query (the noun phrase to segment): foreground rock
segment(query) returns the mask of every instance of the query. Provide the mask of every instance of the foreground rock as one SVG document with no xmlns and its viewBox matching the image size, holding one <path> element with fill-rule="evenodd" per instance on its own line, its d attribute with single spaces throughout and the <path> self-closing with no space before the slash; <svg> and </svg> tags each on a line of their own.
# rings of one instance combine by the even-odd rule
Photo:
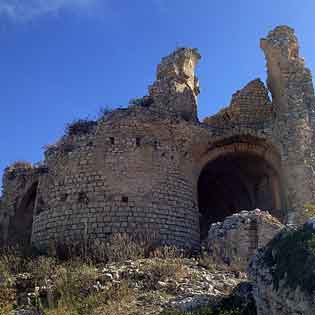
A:
<svg viewBox="0 0 315 315">
<path fill-rule="evenodd" d="M 225 263 L 240 270 L 246 270 L 249 261 L 253 256 L 258 248 L 265 246 L 265 245 L 285 226 L 267 212 L 257 209 L 252 211 L 243 211 L 228 217 L 222 222 L 212 224 L 208 234 L 207 246 L 209 254 L 213 257 L 214 261 L 218 263 Z"/>
<path fill-rule="evenodd" d="M 286 228 L 269 243 L 264 249 L 260 250 L 251 263 L 249 270 L 249 276 L 253 283 L 253 294 L 256 302 L 258 315 L 294 315 L 298 314 L 309 315 L 315 314 L 315 231 L 313 225 L 314 220 L 297 229 L 291 228 Z"/>
<path fill-rule="evenodd" d="M 65 265 L 58 267 L 51 277 L 45 278 L 44 285 L 37 288 L 32 273 L 20 275 L 16 275 L 16 283 L 19 287 L 17 299 L 18 303 L 14 315 L 44 315 L 44 310 L 34 308 L 40 299 L 40 305 L 46 305 L 48 310 L 57 312 L 60 301 L 60 294 L 55 294 L 60 286 L 60 275 L 72 274 L 71 279 L 77 279 L 72 285 L 82 285 L 81 291 L 83 298 L 87 295 L 92 296 L 107 296 L 116 292 L 124 292 L 121 299 L 121 293 L 115 293 L 119 298 L 118 302 L 111 299 L 109 305 L 94 306 L 96 311 L 92 314 L 101 315 L 108 315 L 101 307 L 112 308 L 116 315 L 128 315 L 141 314 L 152 315 L 169 314 L 168 309 L 180 312 L 189 311 L 205 307 L 212 307 L 232 296 L 232 300 L 247 307 L 248 301 L 248 295 L 252 292 L 247 283 L 247 275 L 243 273 L 223 269 L 218 266 L 210 265 L 206 268 L 202 262 L 196 259 L 176 258 L 151 258 L 125 261 L 121 263 L 113 263 L 86 269 L 79 266 L 78 270 L 70 269 Z"/>
</svg>

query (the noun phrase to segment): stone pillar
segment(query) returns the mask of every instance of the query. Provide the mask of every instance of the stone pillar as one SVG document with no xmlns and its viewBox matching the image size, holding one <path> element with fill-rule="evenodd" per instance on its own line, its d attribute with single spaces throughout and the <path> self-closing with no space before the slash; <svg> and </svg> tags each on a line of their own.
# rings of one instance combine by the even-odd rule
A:
<svg viewBox="0 0 315 315">
<path fill-rule="evenodd" d="M 149 93 L 154 102 L 152 106 L 162 112 L 169 112 L 177 114 L 184 119 L 188 121 L 197 121 L 197 96 L 199 93 L 199 82 L 195 74 L 195 68 L 201 56 L 196 49 L 186 48 L 180 48 L 168 56 L 163 58 L 157 69 L 157 79 L 152 86 L 149 87 Z"/>
<path fill-rule="evenodd" d="M 288 207 L 287 220 L 291 223 L 302 223 L 305 219 L 304 214 L 305 204 L 310 203 L 314 203 L 314 176 L 311 171 L 313 163 L 312 158 L 313 154 L 312 145 L 313 127 L 312 118 L 312 114 L 315 103 L 314 98 L 314 93 L 311 74 L 309 69 L 304 66 L 304 61 L 299 55 L 299 45 L 293 29 L 286 26 L 279 26 L 269 33 L 267 37 L 261 40 L 261 47 L 265 54 L 267 62 L 268 76 L 267 83 L 273 97 L 274 119 L 274 136 L 282 151 L 282 162 L 285 178 L 285 188 L 287 192 L 287 201 Z"/>
</svg>

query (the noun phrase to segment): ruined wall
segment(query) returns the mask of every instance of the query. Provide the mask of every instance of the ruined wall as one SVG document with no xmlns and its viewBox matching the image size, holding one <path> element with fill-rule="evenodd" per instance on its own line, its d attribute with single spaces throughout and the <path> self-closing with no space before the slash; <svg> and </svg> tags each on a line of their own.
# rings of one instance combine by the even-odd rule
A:
<svg viewBox="0 0 315 315">
<path fill-rule="evenodd" d="M 227 107 L 221 110 L 215 115 L 205 118 L 204 123 L 210 126 L 221 128 L 228 126 L 240 124 L 244 125 L 255 125 L 256 129 L 260 124 L 263 125 L 271 122 L 273 116 L 272 114 L 273 108 L 268 95 L 268 91 L 264 84 L 260 79 L 256 79 L 247 84 L 245 87 L 233 94 L 229 107 Z"/>
<path fill-rule="evenodd" d="M 285 226 L 267 212 L 256 209 L 252 211 L 245 211 L 226 217 L 224 221 L 222 222 L 212 224 L 209 230 L 208 236 L 205 243 L 209 254 L 216 263 L 221 264 L 227 264 L 234 267 L 238 270 L 246 270 L 250 261 L 256 253 L 257 250 L 265 246 Z"/>
<path fill-rule="evenodd" d="M 250 195 L 254 209 L 259 206 L 255 202 L 268 198 L 270 202 L 262 202 L 272 214 L 284 221 L 298 223 L 304 221 L 304 204 L 314 202 L 314 154 L 312 149 L 314 128 L 314 95 L 310 73 L 299 56 L 297 40 L 292 29 L 285 27 L 278 27 L 260 42 L 267 58 L 268 78 L 268 87 L 272 95 L 270 100 L 267 87 L 257 78 L 232 96 L 230 105 L 200 124 L 197 118 L 197 96 L 199 92 L 199 82 L 195 75 L 195 67 L 200 57 L 196 49 L 181 48 L 163 59 L 158 67 L 156 80 L 149 88 L 149 95 L 144 97 L 138 104 L 108 113 L 98 121 L 80 122 L 73 126 L 57 143 L 46 149 L 44 167 L 41 172 L 30 167 L 29 188 L 23 188 L 20 179 L 9 181 L 4 175 L 4 188 L 0 208 L 2 229 L 7 240 L 10 227 L 8 217 L 23 218 L 23 213 L 32 214 L 32 242 L 37 246 L 47 247 L 51 242 L 61 241 L 70 242 L 95 239 L 103 240 L 116 233 L 152 233 L 163 242 L 182 246 L 197 247 L 200 239 L 200 220 L 204 220 L 198 206 L 200 197 L 198 184 L 202 174 L 220 159 L 219 168 L 214 177 L 210 174 L 203 184 L 205 199 L 209 188 L 215 192 L 219 185 L 223 189 L 228 182 L 219 177 L 230 170 L 235 170 L 235 162 L 244 166 L 249 157 L 256 161 L 258 171 L 244 179 L 247 171 L 235 173 L 233 179 L 234 186 L 245 187 L 246 198 L 238 198 L 229 214 L 245 210 L 243 201 Z M 229 200 L 239 193 L 226 190 L 222 198 Z M 208 218 L 214 210 L 207 206 Z M 17 219 L 13 225 L 20 226 Z M 216 186 L 216 180 L 222 181 Z M 217 214 L 223 209 L 216 209 Z M 4 213 L 11 213 L 6 218 Z"/>
<path fill-rule="evenodd" d="M 191 126 L 186 120 L 195 120 L 196 109 L 190 98 L 186 101 L 191 107 L 184 106 L 183 112 L 178 113 L 174 110 L 186 92 L 177 88 L 182 84 L 190 91 L 186 86 L 186 82 L 195 82 L 194 69 L 195 55 L 195 51 L 181 49 L 175 57 L 168 58 L 158 68 L 157 81 L 150 90 L 153 103 L 149 106 L 133 106 L 127 109 L 117 110 L 104 116 L 88 133 L 64 137 L 56 147 L 46 153 L 46 159 L 49 172 L 42 180 L 38 195 L 44 200 L 45 208 L 35 216 L 32 240 L 36 245 L 45 246 L 53 241 L 65 240 L 71 242 L 86 239 L 99 239 L 104 240 L 114 233 L 127 233 L 133 235 L 140 233 L 156 234 L 156 238 L 164 242 L 190 247 L 197 247 L 199 243 L 199 226 L 195 187 L 192 174 L 193 168 L 191 146 L 193 135 Z M 161 108 L 161 99 L 171 94 L 173 107 Z M 171 76 L 182 82 L 172 84 L 177 87 L 170 92 L 168 85 Z M 182 117 L 184 111 L 186 116 Z"/>
<path fill-rule="evenodd" d="M 233 94 L 231 101 L 228 107 L 224 108 L 214 115 L 204 119 L 205 126 L 210 134 L 212 142 L 219 142 L 225 139 L 230 139 L 241 136 L 248 136 L 263 140 L 267 140 L 279 149 L 274 141 L 273 127 L 274 123 L 274 111 L 273 106 L 268 95 L 268 90 L 260 79 L 256 79 L 247 84 L 245 87 Z"/>
<path fill-rule="evenodd" d="M 313 167 L 314 163 L 313 137 L 314 131 L 314 112 L 315 100 L 312 79 L 310 71 L 304 65 L 304 61 L 299 55 L 299 45 L 293 29 L 286 26 L 280 26 L 271 31 L 266 38 L 261 40 L 261 47 L 266 55 L 268 75 L 267 83 L 273 97 L 273 105 L 275 113 L 274 129 L 273 136 L 279 146 L 281 151 L 283 172 L 285 177 L 287 196 L 287 201 L 291 209 L 288 220 L 296 223 L 305 221 L 304 212 L 306 203 L 314 204 L 314 188 L 315 188 Z"/>
<path fill-rule="evenodd" d="M 168 56 L 163 58 L 161 63 L 157 66 L 157 79 L 152 86 L 149 87 L 149 95 L 154 101 L 152 107 L 161 112 L 170 114 L 173 113 L 188 121 L 197 121 L 197 96 L 199 93 L 199 82 L 194 72 L 197 64 L 201 57 L 197 49 L 185 48 L 180 48 Z"/>
<path fill-rule="evenodd" d="M 17 162 L 5 168 L 3 179 L 3 195 L 1 199 L 0 212 L 0 228 L 1 232 L 0 239 L 0 243 L 11 244 L 29 242 L 30 240 L 32 229 L 32 221 L 33 211 L 36 201 L 36 193 L 34 196 L 34 187 L 38 185 L 39 174 L 45 171 L 42 166 L 35 167 L 28 163 L 22 162 Z"/>
<path fill-rule="evenodd" d="M 66 154 L 57 154 L 48 157 L 49 172 L 42 181 L 39 194 L 45 199 L 46 208 L 34 217 L 33 243 L 47 245 L 50 241 L 62 239 L 73 241 L 88 239 L 105 239 L 113 233 L 128 233 L 133 234 L 146 232 L 151 235 L 155 232 L 157 237 L 163 241 L 185 246 L 196 246 L 199 241 L 198 209 L 195 200 L 191 173 L 192 165 L 190 150 L 190 130 L 185 122 L 167 118 L 163 119 L 146 109 L 133 108 L 114 112 L 100 121 L 94 133 L 76 138 L 65 139 L 65 143 L 72 146 L 72 151 Z"/>
</svg>

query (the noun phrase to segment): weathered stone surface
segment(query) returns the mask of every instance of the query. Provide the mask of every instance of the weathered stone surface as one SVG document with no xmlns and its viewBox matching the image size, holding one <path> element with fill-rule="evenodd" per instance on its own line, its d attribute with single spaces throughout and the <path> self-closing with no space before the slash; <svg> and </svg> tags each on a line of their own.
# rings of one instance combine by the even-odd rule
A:
<svg viewBox="0 0 315 315">
<path fill-rule="evenodd" d="M 152 86 L 149 87 L 149 91 L 150 95 L 154 101 L 153 107 L 163 112 L 174 113 L 186 120 L 197 121 L 197 96 L 199 93 L 199 82 L 195 74 L 195 68 L 198 62 L 201 57 L 197 49 L 185 48 L 178 48 L 175 52 L 164 58 L 157 68 L 157 79 Z"/>
<path fill-rule="evenodd" d="M 274 106 L 273 110 L 275 117 L 274 138 L 280 145 L 282 153 L 282 166 L 287 187 L 287 193 L 290 204 L 290 212 L 288 215 L 288 221 L 292 223 L 303 223 L 306 219 L 304 213 L 306 203 L 314 204 L 314 154 L 312 148 L 314 144 L 314 108 L 315 106 L 314 91 L 311 74 L 309 69 L 305 67 L 303 58 L 299 56 L 299 44 L 292 28 L 285 26 L 279 26 L 269 33 L 267 37 L 261 40 L 261 47 L 266 55 L 268 74 L 267 85 L 272 94 Z"/>
<path fill-rule="evenodd" d="M 22 308 L 18 308 L 18 309 L 14 311 L 14 315 L 43 315 L 42 312 L 40 312 L 37 308 L 33 307 L 28 307 L 24 308 L 24 307 Z"/>
<path fill-rule="evenodd" d="M 315 112 L 315 101 L 311 75 L 299 54 L 297 38 L 289 27 L 279 26 L 260 42 L 266 56 L 268 72 L 268 88 L 258 78 L 233 95 L 230 106 L 201 123 L 197 120 L 197 96 L 199 92 L 199 84 L 195 74 L 195 68 L 200 57 L 197 49 L 181 48 L 163 59 L 158 67 L 156 80 L 149 88 L 149 94 L 128 108 L 109 112 L 96 121 L 78 121 L 68 129 L 66 134 L 55 144 L 46 148 L 44 164 L 36 167 L 29 165 L 13 165 L 5 171 L 3 179 L 3 193 L 0 204 L 0 240 L 5 243 L 32 242 L 35 246 L 45 248 L 57 242 L 75 243 L 98 240 L 105 241 L 114 234 L 125 233 L 132 235 L 149 233 L 155 234 L 161 243 L 174 244 L 183 247 L 198 248 L 202 239 L 206 236 L 210 224 L 235 212 L 239 209 L 265 209 L 284 222 L 301 223 L 306 220 L 305 205 L 315 205 L 315 154 L 314 150 Z M 272 101 L 268 95 L 268 89 L 272 95 Z"/>
<path fill-rule="evenodd" d="M 207 242 L 207 248 L 210 255 L 216 263 L 224 263 L 233 266 L 237 269 L 246 270 L 249 260 L 253 257 L 256 252 L 256 250 L 266 245 L 284 226 L 277 219 L 273 217 L 267 212 L 258 209 L 251 211 L 242 211 L 226 218 L 223 222 L 216 223 L 212 224 L 209 230 Z"/>
<path fill-rule="evenodd" d="M 256 302 L 258 315 L 295 315 L 297 314 L 310 315 L 315 313 L 315 303 L 314 299 L 315 285 L 315 273 L 314 269 L 315 261 L 314 251 L 315 231 L 312 223 L 298 229 L 288 227 L 280 233 L 264 248 L 259 251 L 252 261 L 249 268 L 249 277 L 253 284 L 253 294 Z"/>
<path fill-rule="evenodd" d="M 272 111 L 273 109 L 272 104 L 268 95 L 268 90 L 260 79 L 256 79 L 249 83 L 242 89 L 233 94 L 231 101 L 230 106 L 222 109 L 215 115 L 204 119 L 204 123 L 205 123 L 211 126 L 223 127 L 227 124 L 237 123 L 250 124 L 268 124 L 272 118 Z"/>
</svg>

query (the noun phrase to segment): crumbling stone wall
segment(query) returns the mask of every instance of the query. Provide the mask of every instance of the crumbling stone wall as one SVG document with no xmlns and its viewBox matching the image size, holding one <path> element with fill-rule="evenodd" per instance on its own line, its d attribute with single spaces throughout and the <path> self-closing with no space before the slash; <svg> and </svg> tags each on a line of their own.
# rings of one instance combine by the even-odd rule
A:
<svg viewBox="0 0 315 315">
<path fill-rule="evenodd" d="M 280 231 L 284 228 L 283 224 L 267 212 L 256 209 L 252 211 L 243 211 L 227 217 L 224 221 L 212 224 L 209 230 L 206 242 L 207 251 L 216 263 L 221 264 L 226 264 L 240 270 L 246 271 L 249 262 L 253 257 L 258 249 L 263 247 Z"/>
<path fill-rule="evenodd" d="M 197 119 L 197 96 L 199 92 L 199 83 L 195 73 L 195 68 L 200 56 L 196 49 L 181 48 L 163 59 L 157 69 L 157 78 L 142 101 L 125 109 L 118 109 L 93 122 L 81 122 L 54 145 L 46 148 L 43 172 L 30 168 L 29 182 L 36 195 L 33 212 L 32 243 L 44 247 L 54 241 L 74 242 L 78 240 L 95 239 L 103 240 L 115 233 L 125 232 L 133 235 L 139 232 L 155 233 L 162 242 L 197 248 L 200 238 L 200 223 L 198 182 L 205 169 L 220 159 L 220 168 L 229 170 L 233 162 L 252 157 L 265 166 L 255 176 L 244 179 L 244 174 L 235 174 L 235 183 L 248 188 L 246 193 L 253 195 L 257 192 L 263 197 L 264 188 L 272 202 L 270 212 L 284 222 L 299 223 L 305 220 L 304 203 L 314 203 L 314 153 L 312 149 L 314 128 L 314 96 L 311 75 L 299 56 L 297 40 L 292 29 L 282 26 L 272 31 L 260 44 L 266 55 L 268 72 L 268 88 L 257 78 L 232 96 L 231 105 L 201 123 Z M 16 205 L 28 195 L 18 180 L 9 181 L 5 173 L 0 221 L 6 231 L 10 230 L 5 213 L 12 217 L 21 212 Z M 216 191 L 216 182 L 223 179 L 209 176 L 207 187 Z M 224 199 L 233 198 L 227 189 Z M 232 209 L 232 213 L 243 210 L 241 203 L 238 209 Z M 253 207 L 257 207 L 254 201 L 262 199 L 252 197 Z M 25 210 L 33 205 L 24 203 Z M 268 95 L 269 90 L 272 95 L 272 101 Z"/>
<path fill-rule="evenodd" d="M 274 125 L 274 137 L 281 147 L 282 163 L 286 180 L 287 187 L 288 202 L 292 210 L 289 215 L 289 220 L 296 223 L 305 221 L 303 213 L 305 203 L 314 203 L 314 175 L 312 171 L 313 157 L 312 141 L 314 132 L 314 120 L 313 116 L 315 103 L 313 85 L 310 70 L 305 67 L 304 61 L 299 55 L 299 44 L 292 28 L 284 26 L 276 28 L 268 34 L 267 38 L 261 40 L 261 47 L 266 55 L 268 72 L 268 78 L 267 83 L 273 97 L 274 109 L 276 113 Z"/>
<path fill-rule="evenodd" d="M 314 204 L 314 152 L 313 148 L 314 130 L 314 111 L 315 105 L 314 92 L 311 74 L 309 69 L 305 67 L 304 61 L 299 55 L 299 45 L 293 29 L 286 26 L 279 26 L 269 33 L 267 37 L 261 40 L 261 47 L 266 55 L 268 75 L 267 84 L 272 96 L 272 103 L 268 97 L 267 90 L 257 80 L 250 83 L 243 89 L 235 94 L 232 98 L 231 105 L 214 116 L 206 119 L 205 121 L 217 136 L 227 138 L 231 135 L 253 134 L 259 139 L 264 139 L 279 153 L 281 160 L 279 167 L 282 187 L 282 203 L 286 211 L 286 220 L 291 223 L 302 223 L 306 220 L 305 213 L 305 204 Z M 259 89 L 261 91 L 261 99 L 256 96 Z M 257 109 L 264 107 L 263 111 Z"/>
<path fill-rule="evenodd" d="M 236 125 L 241 123 L 245 126 L 246 124 L 250 125 L 253 124 L 257 127 L 259 124 L 264 125 L 271 122 L 273 115 L 272 116 L 273 107 L 268 94 L 268 90 L 260 79 L 256 79 L 249 83 L 242 89 L 233 94 L 231 101 L 230 106 L 222 109 L 219 113 L 213 116 L 205 118 L 204 123 L 212 127 L 223 128 L 227 125 Z"/>
<path fill-rule="evenodd" d="M 6 243 L 11 244 L 31 241 L 30 240 L 32 229 L 32 224 L 33 208 L 35 207 L 36 199 L 36 194 L 33 193 L 34 187 L 38 185 L 39 175 L 43 170 L 42 166 L 35 167 L 28 163 L 22 162 L 16 162 L 5 169 L 3 179 L 3 189 L 4 193 L 0 205 L 0 224 L 1 228 L 0 243 Z"/>
<path fill-rule="evenodd" d="M 96 130 L 90 134 L 65 138 L 60 146 L 72 147 L 72 151 L 66 154 L 58 151 L 46 158 L 49 172 L 42 180 L 39 195 L 43 196 L 47 208 L 34 217 L 33 242 L 44 245 L 60 238 L 70 241 L 79 241 L 85 238 L 104 240 L 114 233 L 128 233 L 132 234 L 146 232 L 150 234 L 155 233 L 164 242 L 169 242 L 184 246 L 196 246 L 199 240 L 198 210 L 194 195 L 192 178 L 191 137 L 190 125 L 185 121 L 167 117 L 163 119 L 160 115 L 143 108 L 132 108 L 113 112 L 99 121 Z"/>
<path fill-rule="evenodd" d="M 184 48 L 180 48 L 168 56 L 163 58 L 161 64 L 158 65 L 157 70 L 157 79 L 152 86 L 149 87 L 149 95 L 154 100 L 153 107 L 162 112 L 173 113 L 188 121 L 197 121 L 197 96 L 199 93 L 199 82 L 194 73 L 195 68 L 198 62 L 201 57 L 197 49 Z"/>
</svg>

